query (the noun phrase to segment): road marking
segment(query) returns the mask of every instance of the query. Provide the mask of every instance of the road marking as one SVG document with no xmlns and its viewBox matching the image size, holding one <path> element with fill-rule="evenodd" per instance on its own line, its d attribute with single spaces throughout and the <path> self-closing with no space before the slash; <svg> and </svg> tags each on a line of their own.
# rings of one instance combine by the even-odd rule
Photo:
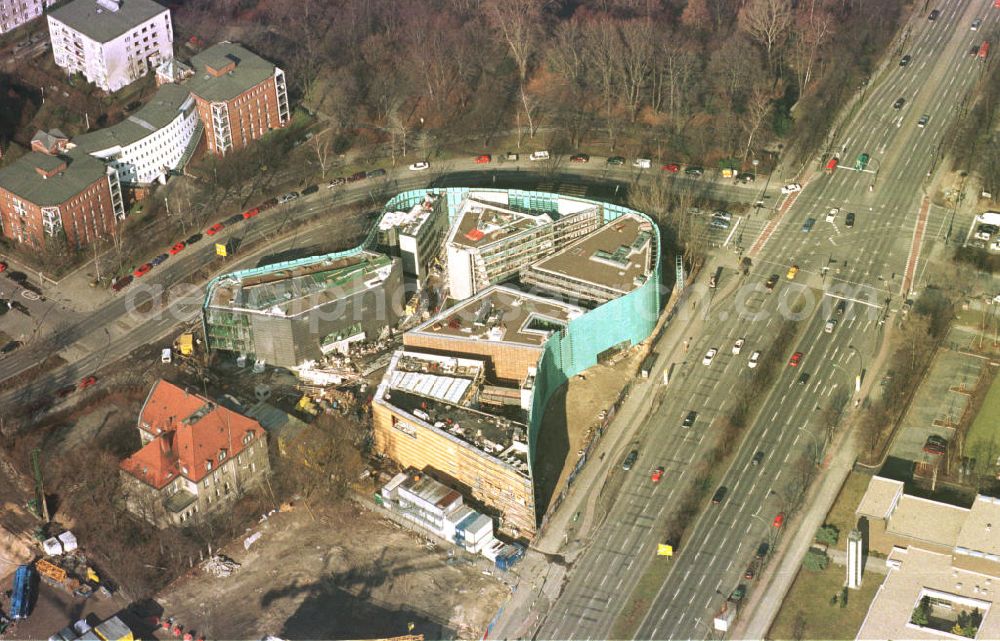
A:
<svg viewBox="0 0 1000 641">
<path fill-rule="evenodd" d="M 917 221 L 914 227 L 910 250 L 899 294 L 905 298 L 913 288 L 913 279 L 919 259 L 924 232 L 926 228 L 929 211 L 930 203 L 929 199 L 925 196 L 922 200 Z"/>
</svg>

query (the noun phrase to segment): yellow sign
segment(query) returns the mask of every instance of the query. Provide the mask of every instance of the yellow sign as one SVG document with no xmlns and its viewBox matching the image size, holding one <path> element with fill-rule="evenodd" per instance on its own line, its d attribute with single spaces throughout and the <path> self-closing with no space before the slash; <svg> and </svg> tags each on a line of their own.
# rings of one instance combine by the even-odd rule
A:
<svg viewBox="0 0 1000 641">
<path fill-rule="evenodd" d="M 225 244 L 217 243 L 215 245 L 217 255 L 224 257 L 228 256 L 227 255 L 227 248 Z"/>
<path fill-rule="evenodd" d="M 673 548 L 670 544 L 658 543 L 657 555 L 662 556 L 673 557 Z"/>
</svg>

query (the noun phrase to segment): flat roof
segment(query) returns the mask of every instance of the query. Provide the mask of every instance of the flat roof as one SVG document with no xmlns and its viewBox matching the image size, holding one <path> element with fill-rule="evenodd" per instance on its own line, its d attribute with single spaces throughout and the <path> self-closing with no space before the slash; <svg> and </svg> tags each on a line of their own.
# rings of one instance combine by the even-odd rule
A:
<svg viewBox="0 0 1000 641">
<path fill-rule="evenodd" d="M 386 231 L 393 228 L 398 228 L 401 233 L 410 236 L 417 236 L 421 227 L 443 202 L 439 194 L 428 194 L 423 200 L 415 205 L 408 211 L 401 211 L 385 212 L 379 219 L 378 226 L 380 231 Z"/>
<path fill-rule="evenodd" d="M 868 487 L 855 512 L 858 515 L 883 519 L 887 519 L 904 491 L 904 486 L 903 482 L 874 475 L 870 480 Z"/>
<path fill-rule="evenodd" d="M 579 307 L 529 294 L 510 286 L 492 286 L 444 311 L 410 331 L 414 333 L 482 341 L 514 343 L 525 346 L 542 347 L 552 332 L 561 330 L 572 320 L 584 314 L 585 310 Z"/>
<path fill-rule="evenodd" d="M 297 315 L 321 305 L 348 297 L 381 284 L 388 277 L 395 259 L 377 253 L 365 251 L 357 254 L 336 258 L 329 258 L 242 277 L 236 274 L 221 278 L 212 292 L 210 307 L 225 309 L 240 309 L 273 316 L 285 317 Z"/>
<path fill-rule="evenodd" d="M 978 495 L 969 510 L 957 538 L 956 547 L 975 552 L 992 555 L 1000 555 L 1000 499 L 983 495 Z"/>
<path fill-rule="evenodd" d="M 121 122 L 113 126 L 78 136 L 71 142 L 86 152 L 91 153 L 111 148 L 128 146 L 148 136 L 165 127 L 175 120 L 190 97 L 190 93 L 185 87 L 174 84 L 165 84 L 160 87 L 150 102 Z"/>
<path fill-rule="evenodd" d="M 488 201 L 467 197 L 462 202 L 449 241 L 457 245 L 472 247 L 485 246 L 515 234 L 552 223 L 553 219 L 549 214 L 540 212 L 534 214 L 515 211 Z"/>
<path fill-rule="evenodd" d="M 894 548 L 886 561 L 889 571 L 875 597 L 857 634 L 856 639 L 928 639 L 959 638 L 946 633 L 921 627 L 910 623 L 913 612 L 920 600 L 925 595 L 950 601 L 970 611 L 977 606 L 984 615 L 976 639 L 1000 639 L 1000 614 L 994 604 L 1000 583 L 995 577 L 954 567 L 950 556 L 910 546 L 906 548 Z M 872 580 L 877 576 L 869 571 L 864 580 Z M 879 559 L 869 558 L 868 563 L 880 563 Z"/>
<path fill-rule="evenodd" d="M 275 65 L 248 50 L 240 45 L 228 42 L 221 42 L 191 57 L 190 63 L 194 70 L 194 75 L 184 83 L 193 93 L 205 100 L 212 102 L 229 101 L 261 83 L 274 75 Z M 207 70 L 207 66 L 219 70 L 231 62 L 236 64 L 234 69 L 219 76 L 213 76 Z"/>
<path fill-rule="evenodd" d="M 451 404 L 402 390 L 387 390 L 381 398 L 382 402 L 416 418 L 439 430 L 492 456 L 503 461 L 525 476 L 529 474 L 527 459 L 527 428 L 524 424 L 469 408 Z"/>
<path fill-rule="evenodd" d="M 485 365 L 482 360 L 425 354 L 417 352 L 401 350 L 394 355 L 385 376 L 390 389 L 405 391 L 455 404 L 462 404 L 483 378 Z"/>
<path fill-rule="evenodd" d="M 887 531 L 919 541 L 950 547 L 955 546 L 960 531 L 968 513 L 968 509 L 910 495 L 903 494 L 888 521 Z"/>
<path fill-rule="evenodd" d="M 51 156 L 43 153 L 32 151 L 0 170 L 0 186 L 21 198 L 42 207 L 59 205 L 82 192 L 107 174 L 107 169 L 104 163 L 80 151 L 73 150 L 58 156 Z M 48 178 L 44 178 L 37 170 L 53 172 L 63 164 L 67 165 L 64 170 Z"/>
<path fill-rule="evenodd" d="M 642 285 L 650 275 L 653 231 L 651 223 L 635 215 L 630 214 L 619 217 L 556 253 L 531 265 L 527 270 L 556 275 L 563 279 L 597 284 L 624 294 Z"/>
<path fill-rule="evenodd" d="M 150 0 L 75 0 L 53 11 L 48 15 L 97 42 L 106 43 L 124 34 L 133 28 L 169 10 L 165 7 Z M 112 9 L 117 5 L 117 10 Z"/>
</svg>

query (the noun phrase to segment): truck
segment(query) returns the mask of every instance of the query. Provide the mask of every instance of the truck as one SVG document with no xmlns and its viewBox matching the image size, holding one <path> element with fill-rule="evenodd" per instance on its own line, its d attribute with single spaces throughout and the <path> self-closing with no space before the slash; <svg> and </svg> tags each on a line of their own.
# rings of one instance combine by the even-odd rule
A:
<svg viewBox="0 0 1000 641">
<path fill-rule="evenodd" d="M 15 572 L 9 612 L 11 618 L 15 620 L 27 618 L 30 611 L 30 604 L 32 593 L 32 585 L 34 577 L 34 571 L 31 565 L 20 565 Z"/>
<path fill-rule="evenodd" d="M 640 368 L 640 373 L 642 378 L 648 378 L 656 362 L 658 355 L 656 352 L 651 352 L 642 362 Z"/>
<path fill-rule="evenodd" d="M 984 41 L 981 45 L 977 54 L 977 58 L 981 60 L 987 59 L 989 53 L 990 45 L 989 41 Z"/>
</svg>

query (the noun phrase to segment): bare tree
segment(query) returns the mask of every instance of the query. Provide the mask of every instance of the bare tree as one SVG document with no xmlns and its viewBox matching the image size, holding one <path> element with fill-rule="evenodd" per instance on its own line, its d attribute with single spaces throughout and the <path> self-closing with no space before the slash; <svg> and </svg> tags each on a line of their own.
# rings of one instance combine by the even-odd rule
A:
<svg viewBox="0 0 1000 641">
<path fill-rule="evenodd" d="M 528 122 L 529 134 L 533 138 L 535 131 L 532 114 L 533 106 L 527 94 L 526 88 L 529 68 L 542 32 L 541 25 L 543 0 L 491 0 L 485 7 L 486 13 L 491 25 L 501 33 L 508 46 L 518 70 L 519 90 L 524 114 Z"/>
<path fill-rule="evenodd" d="M 743 125 L 747 135 L 747 141 L 743 156 L 744 163 L 749 155 L 755 138 L 767 121 L 773 107 L 771 95 L 761 88 L 757 88 L 750 97 L 747 107 L 747 114 L 743 121 Z"/>
<path fill-rule="evenodd" d="M 331 143 L 328 135 L 321 133 L 314 136 L 310 142 L 312 148 L 315 153 L 321 172 L 322 180 L 325 181 L 327 172 L 331 166 Z"/>
<path fill-rule="evenodd" d="M 793 17 L 790 0 L 750 0 L 739 13 L 739 22 L 741 28 L 764 46 L 767 55 L 768 69 L 774 69 L 774 54 L 776 49 L 787 37 L 792 23 Z"/>
<path fill-rule="evenodd" d="M 791 37 L 791 56 L 789 62 L 795 72 L 800 95 L 804 94 L 813 78 L 813 74 L 819 50 L 834 33 L 834 18 L 825 11 L 816 11 L 810 10 L 808 14 L 800 15 L 793 25 Z"/>
</svg>

